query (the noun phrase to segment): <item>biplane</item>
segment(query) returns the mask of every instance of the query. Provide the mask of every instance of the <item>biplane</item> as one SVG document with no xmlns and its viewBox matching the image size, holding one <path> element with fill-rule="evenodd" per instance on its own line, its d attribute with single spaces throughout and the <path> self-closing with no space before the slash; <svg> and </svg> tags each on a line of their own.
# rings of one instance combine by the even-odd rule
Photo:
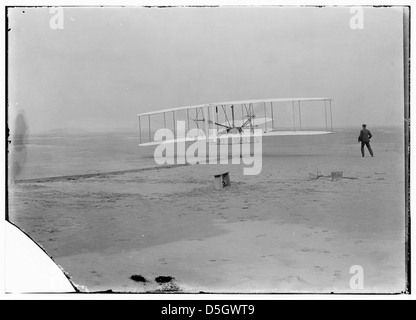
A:
<svg viewBox="0 0 416 320">
<path fill-rule="evenodd" d="M 243 143 L 242 135 L 255 135 L 255 131 L 263 137 L 274 136 L 305 135 L 312 135 L 329 134 L 333 131 L 332 114 L 332 98 L 275 98 L 273 99 L 262 99 L 212 103 L 172 108 L 138 114 L 138 123 L 140 139 L 139 146 L 145 146 L 158 145 L 162 143 L 170 143 L 203 140 L 219 144 L 223 141 L 234 143 Z M 302 111 L 306 103 L 310 113 L 312 109 L 315 118 L 318 112 L 316 108 L 323 107 L 322 123 L 320 129 L 302 126 Z M 155 140 L 153 135 L 156 129 L 164 129 L 174 132 L 174 138 L 163 140 Z M 185 130 L 197 132 L 193 135 L 177 136 L 179 120 L 185 123 Z M 291 121 L 287 119 L 288 113 L 285 114 L 286 118 L 279 114 L 284 107 L 291 109 Z M 287 125 L 292 122 L 291 127 Z"/>
</svg>

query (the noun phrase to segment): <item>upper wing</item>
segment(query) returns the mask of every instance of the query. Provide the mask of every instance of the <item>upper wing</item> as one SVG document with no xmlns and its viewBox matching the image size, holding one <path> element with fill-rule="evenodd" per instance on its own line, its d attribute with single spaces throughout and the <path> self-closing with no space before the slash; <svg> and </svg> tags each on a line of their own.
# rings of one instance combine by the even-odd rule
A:
<svg viewBox="0 0 416 320">
<path fill-rule="evenodd" d="M 138 117 L 145 116 L 167 113 L 170 112 L 183 111 L 201 108 L 207 105 L 208 104 L 200 104 L 202 105 L 183 106 L 181 107 L 169 108 L 156 111 L 147 112 L 143 113 L 137 114 Z"/>
<path fill-rule="evenodd" d="M 310 98 L 301 97 L 297 98 L 280 98 L 260 99 L 256 99 L 236 101 L 220 102 L 201 104 L 197 105 L 183 106 L 171 108 L 137 114 L 137 116 L 145 116 L 164 113 L 176 111 L 188 110 L 200 108 L 207 106 L 221 106 L 228 107 L 232 105 L 238 105 L 262 103 L 284 102 L 301 101 L 332 101 L 333 99 L 326 97 L 312 97 Z"/>
</svg>

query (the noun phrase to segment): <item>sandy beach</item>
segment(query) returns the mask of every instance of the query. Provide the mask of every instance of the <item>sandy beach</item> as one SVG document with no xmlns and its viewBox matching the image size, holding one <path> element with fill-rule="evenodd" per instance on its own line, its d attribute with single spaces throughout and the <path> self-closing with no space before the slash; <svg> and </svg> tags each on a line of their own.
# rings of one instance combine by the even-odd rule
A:
<svg viewBox="0 0 416 320">
<path fill-rule="evenodd" d="M 81 291 L 156 292 L 272 293 L 291 292 L 402 292 L 405 288 L 405 245 L 404 154 L 403 129 L 399 127 L 373 128 L 372 146 L 376 156 L 361 158 L 357 129 L 340 129 L 335 133 L 323 136 L 270 138 L 263 141 L 263 166 L 260 175 L 244 176 L 242 165 L 196 165 L 157 167 L 152 158 L 153 148 L 137 148 L 137 139 L 132 135 L 125 139 L 121 135 L 110 140 L 102 136 L 65 148 L 61 142 L 38 139 L 27 146 L 27 164 L 15 184 L 9 187 L 9 219 L 24 230 L 47 251 L 68 274 Z M 350 268 L 355 265 L 363 266 L 364 274 L 364 290 L 353 290 L 350 286 Z M 230 171 L 231 186 L 219 191 L 214 188 L 213 174 Z M 343 171 L 344 180 L 332 181 L 327 176 L 334 171 Z M 159 284 L 155 280 L 159 275 L 175 278 L 168 284 Z M 147 282 L 131 280 L 131 275 L 141 275 Z M 316 179 L 316 173 L 325 176 Z M 70 136 L 65 141 L 75 141 Z"/>
</svg>

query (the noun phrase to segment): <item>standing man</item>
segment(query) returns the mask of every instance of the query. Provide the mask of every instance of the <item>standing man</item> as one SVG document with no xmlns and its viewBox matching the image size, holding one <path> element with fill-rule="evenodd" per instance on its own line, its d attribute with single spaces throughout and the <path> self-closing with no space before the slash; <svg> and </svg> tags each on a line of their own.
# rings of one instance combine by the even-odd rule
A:
<svg viewBox="0 0 416 320">
<path fill-rule="evenodd" d="M 370 145 L 370 140 L 372 137 L 372 136 L 371 132 L 367 129 L 366 128 L 366 124 L 362 124 L 362 129 L 358 138 L 358 142 L 361 142 L 361 153 L 363 158 L 365 156 L 364 151 L 364 146 L 367 146 L 371 156 L 373 157 L 373 152 Z"/>
</svg>

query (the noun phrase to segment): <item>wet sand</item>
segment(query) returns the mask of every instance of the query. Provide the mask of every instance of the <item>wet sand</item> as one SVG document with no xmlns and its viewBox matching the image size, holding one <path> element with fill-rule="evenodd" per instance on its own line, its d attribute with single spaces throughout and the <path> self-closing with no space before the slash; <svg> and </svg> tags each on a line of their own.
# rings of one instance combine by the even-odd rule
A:
<svg viewBox="0 0 416 320">
<path fill-rule="evenodd" d="M 259 176 L 243 176 L 243 165 L 195 165 L 139 170 L 128 167 L 125 171 L 87 176 L 80 176 L 67 170 L 64 178 L 26 180 L 34 177 L 29 175 L 9 188 L 10 218 L 37 241 L 71 277 L 81 290 L 89 291 L 156 292 L 160 290 L 186 292 L 357 292 L 350 288 L 350 266 L 361 265 L 364 271 L 364 289 L 358 292 L 399 292 L 405 290 L 404 248 L 405 226 L 403 137 L 399 129 L 374 130 L 373 149 L 376 157 L 361 157 L 355 132 L 346 131 L 325 137 L 301 137 L 263 141 L 263 170 Z M 213 174 L 230 171 L 231 186 L 222 190 L 214 190 Z M 343 171 L 346 177 L 357 178 L 332 181 L 324 176 L 315 180 L 311 174 L 329 175 L 333 171 Z M 173 285 L 160 285 L 154 279 L 162 275 L 174 277 Z M 129 278 L 134 274 L 144 276 L 149 282 L 136 282 Z"/>
</svg>

